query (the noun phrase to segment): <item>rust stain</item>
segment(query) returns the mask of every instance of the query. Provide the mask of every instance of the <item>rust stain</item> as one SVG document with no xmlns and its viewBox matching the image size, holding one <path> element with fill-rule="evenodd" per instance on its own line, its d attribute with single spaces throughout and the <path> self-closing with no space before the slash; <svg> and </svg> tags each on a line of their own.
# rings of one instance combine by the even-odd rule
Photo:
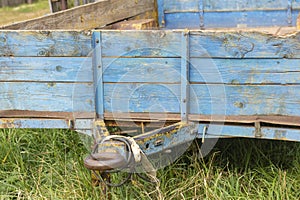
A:
<svg viewBox="0 0 300 200">
<path fill-rule="evenodd" d="M 286 140 L 287 131 L 285 130 L 275 130 L 274 137 L 275 139 Z"/>
<path fill-rule="evenodd" d="M 20 127 L 20 125 L 16 126 L 15 121 L 14 119 L 0 119 L 0 124 L 1 122 L 0 127 L 1 128 L 16 128 Z"/>
</svg>

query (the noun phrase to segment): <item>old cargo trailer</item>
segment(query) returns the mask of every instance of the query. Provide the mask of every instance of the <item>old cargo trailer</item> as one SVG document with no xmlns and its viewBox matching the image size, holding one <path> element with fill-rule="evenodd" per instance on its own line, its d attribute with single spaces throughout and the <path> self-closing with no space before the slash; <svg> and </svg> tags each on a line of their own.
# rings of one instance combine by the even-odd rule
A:
<svg viewBox="0 0 300 200">
<path fill-rule="evenodd" d="M 164 152 L 198 138 L 225 137 L 244 137 L 300 141 L 300 35 L 297 29 L 297 22 L 300 6 L 299 0 L 258 1 L 248 0 L 220 1 L 216 0 L 157 0 L 129 1 L 126 5 L 117 0 L 99 2 L 110 9 L 105 19 L 98 15 L 93 21 L 101 20 L 101 27 L 109 17 L 118 16 L 117 20 L 129 18 L 128 6 L 136 6 L 136 15 L 156 9 L 158 27 L 146 30 L 136 30 L 144 27 L 134 21 L 121 22 L 132 26 L 111 24 L 101 29 L 80 31 L 76 30 L 11 30 L 22 27 L 22 24 L 10 26 L 0 32 L 0 128 L 55 128 L 72 129 L 95 136 L 95 144 L 92 154 L 84 162 L 89 169 L 103 172 L 115 168 L 124 168 L 132 162 L 139 162 L 146 156 L 160 152 Z M 118 136 L 111 136 L 105 126 L 141 127 L 141 133 L 132 137 Z M 81 21 L 76 18 L 76 29 Z M 126 27 L 134 30 L 120 30 Z M 29 22 L 25 22 L 26 26 L 31 27 Z M 61 12 L 58 17 L 65 16 Z M 154 127 L 158 129 L 146 131 Z"/>
</svg>

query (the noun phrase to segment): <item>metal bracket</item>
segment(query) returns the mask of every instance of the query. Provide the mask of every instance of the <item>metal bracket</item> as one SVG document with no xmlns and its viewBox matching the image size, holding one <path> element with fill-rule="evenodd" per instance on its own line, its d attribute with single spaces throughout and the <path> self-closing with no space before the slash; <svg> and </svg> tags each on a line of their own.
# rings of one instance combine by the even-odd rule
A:
<svg viewBox="0 0 300 200">
<path fill-rule="evenodd" d="M 158 5 L 158 18 L 159 26 L 162 28 L 164 28 L 166 23 L 165 20 L 165 15 L 164 11 L 165 13 L 164 6 L 164 0 L 158 0 L 157 7 Z"/>
<path fill-rule="evenodd" d="M 203 127 L 202 140 L 201 140 L 203 144 L 205 141 L 205 136 L 207 132 L 208 126 L 205 126 Z"/>
<path fill-rule="evenodd" d="M 199 25 L 202 30 L 204 27 L 204 4 L 203 0 L 199 0 L 198 8 L 199 10 L 199 15 L 200 25 Z"/>
<path fill-rule="evenodd" d="M 102 40 L 100 31 L 94 31 L 93 34 L 92 47 L 93 45 L 93 55 L 92 53 L 93 58 L 92 63 L 93 61 L 94 81 L 95 100 L 96 104 L 96 112 L 99 118 L 102 119 L 104 118 L 104 95 L 103 78 L 103 74 L 102 57 L 102 53 L 101 44 Z"/>
<path fill-rule="evenodd" d="M 292 0 L 288 0 L 287 15 L 287 23 L 290 25 L 292 25 Z"/>
<path fill-rule="evenodd" d="M 181 104 L 181 120 L 183 121 L 187 121 L 188 119 L 188 114 L 187 114 L 189 110 L 188 101 L 189 103 L 189 32 L 188 30 L 184 30 L 186 31 L 182 32 L 181 41 L 182 44 L 181 49 Z"/>
<path fill-rule="evenodd" d="M 262 137 L 261 125 L 260 122 L 255 122 L 255 137 L 258 138 Z"/>
</svg>

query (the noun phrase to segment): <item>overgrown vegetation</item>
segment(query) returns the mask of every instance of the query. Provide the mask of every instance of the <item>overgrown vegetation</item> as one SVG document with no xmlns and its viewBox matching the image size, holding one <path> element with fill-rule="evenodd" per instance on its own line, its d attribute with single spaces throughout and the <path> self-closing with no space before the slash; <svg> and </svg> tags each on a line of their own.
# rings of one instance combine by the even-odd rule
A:
<svg viewBox="0 0 300 200">
<path fill-rule="evenodd" d="M 292 142 L 243 139 L 224 139 L 219 141 L 212 153 L 203 159 L 199 158 L 196 144 L 172 165 L 158 171 L 158 178 L 162 181 L 158 192 L 153 185 L 136 178 L 125 186 L 118 188 L 112 188 L 109 195 L 114 199 L 158 199 L 159 194 L 166 199 L 298 199 L 300 195 L 300 144 Z M 88 153 L 88 148 L 83 137 L 76 133 L 64 130 L 11 130 L 0 131 L 0 199 L 12 198 L 17 199 L 105 199 L 100 188 L 92 186 L 90 172 L 83 167 L 83 159 Z"/>
<path fill-rule="evenodd" d="M 49 4 L 48 5 L 48 0 L 38 0 L 38 1 L 32 4 L 24 4 L 20 6 L 14 7 L 8 7 L 0 8 L 0 25 L 3 25 L 15 22 L 31 19 L 33 18 L 42 16 L 50 13 Z"/>
</svg>

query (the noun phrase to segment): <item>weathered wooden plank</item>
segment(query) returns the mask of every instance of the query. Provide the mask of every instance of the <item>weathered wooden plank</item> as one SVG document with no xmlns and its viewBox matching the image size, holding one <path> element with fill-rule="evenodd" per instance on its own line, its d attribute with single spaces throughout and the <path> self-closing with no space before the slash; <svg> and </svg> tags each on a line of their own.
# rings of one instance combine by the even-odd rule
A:
<svg viewBox="0 0 300 200">
<path fill-rule="evenodd" d="M 299 59 L 220 59 L 198 58 L 190 58 L 190 82 L 195 83 L 199 82 L 202 83 L 241 84 L 296 84 L 300 83 L 300 74 Z M 119 82 L 137 83 L 135 82 L 150 83 L 180 83 L 180 58 L 103 58 L 104 72 L 103 77 L 105 82 Z"/>
<path fill-rule="evenodd" d="M 288 0 L 278 0 L 274 1 L 264 0 L 232 0 L 228 1 L 220 0 L 203 0 L 204 11 L 208 12 L 211 11 L 239 11 L 244 10 L 242 11 L 255 10 L 276 10 L 278 9 L 287 10 L 288 4 Z M 199 1 L 191 0 L 171 0 L 173 1 L 165 0 L 158 0 L 160 1 L 164 1 L 164 7 L 165 11 L 170 12 L 175 12 L 192 11 L 197 12 L 199 7 Z M 292 5 L 293 9 L 300 9 L 300 2 L 296 0 L 292 0 Z"/>
<path fill-rule="evenodd" d="M 300 116 L 300 95 L 299 97 L 300 86 L 298 85 L 281 86 L 275 85 L 258 85 L 254 86 L 242 85 L 200 85 L 196 84 L 191 86 L 190 108 L 191 107 L 190 113 L 194 114 L 213 115 L 275 115 Z"/>
<path fill-rule="evenodd" d="M 21 82 L 17 83 L 13 82 L 1 82 L 0 85 L 0 111 L 12 110 L 35 111 L 62 112 L 94 112 L 95 108 L 94 104 L 94 89 L 93 84 L 81 84 L 59 83 L 51 82 L 47 83 L 25 82 L 27 83 Z"/>
<path fill-rule="evenodd" d="M 281 86 L 275 85 L 259 85 L 255 86 L 243 85 L 215 85 L 193 84 L 190 88 L 190 114 L 215 115 L 280 115 L 299 116 L 300 112 L 299 96 L 300 86 L 298 85 Z M 155 112 L 180 113 L 180 85 L 176 84 L 104 84 L 105 112 Z"/>
<path fill-rule="evenodd" d="M 190 61 L 190 82 L 213 83 L 236 84 L 300 84 L 300 60 L 296 59 L 211 59 L 192 58 Z"/>
<path fill-rule="evenodd" d="M 25 128 L 23 129 L 30 128 L 39 128 L 50 129 L 54 128 L 59 129 L 70 129 L 72 124 L 69 120 L 57 119 L 21 119 L 11 118 L 1 119 L 0 117 L 0 128 Z"/>
<path fill-rule="evenodd" d="M 209 12 L 204 14 L 203 23 L 204 21 L 204 28 L 217 28 L 240 27 L 245 27 L 243 28 L 252 27 L 258 27 L 281 26 L 296 26 L 297 17 L 299 13 L 299 10 L 295 10 L 291 11 L 291 16 L 288 21 L 286 10 L 275 10 L 273 11 L 251 11 L 243 12 L 245 11 L 231 12 Z M 184 12 L 180 13 L 165 13 L 165 24 L 167 29 L 184 29 L 182 28 L 199 29 L 200 27 L 200 18 L 198 12 Z"/>
<path fill-rule="evenodd" d="M 36 57 L 0 57 L 0 82 L 9 81 L 26 81 L 61 82 L 93 82 L 93 76 L 92 63 L 91 58 L 85 57 L 44 57 L 40 58 Z"/>
<path fill-rule="evenodd" d="M 73 57 L 81 56 L 83 57 L 87 56 L 91 53 L 92 49 L 91 44 L 91 38 L 90 33 L 86 32 L 68 31 L 0 31 L 0 56 L 31 57 L 49 57 L 53 56 L 66 57 L 66 56 Z"/>
<path fill-rule="evenodd" d="M 5 26 L 0 27 L 0 29 L 13 30 L 38 30 L 69 29 L 86 30 L 95 28 L 99 27 L 137 15 L 154 9 L 154 4 L 152 0 L 127 0 L 125 4 L 123 0 L 102 0 L 97 2 L 73 8 L 68 10 L 55 13 L 49 15 L 34 19 Z"/>
<path fill-rule="evenodd" d="M 227 32 L 221 31 L 191 31 L 190 42 L 190 57 L 205 57 L 228 58 L 300 58 L 300 45 L 299 41 L 300 35 L 298 32 L 287 36 L 277 36 L 260 32 L 249 32 L 245 31 L 241 32 L 237 32 L 231 31 Z"/>
<path fill-rule="evenodd" d="M 300 58 L 300 46 L 299 39 L 300 35 L 298 32 L 285 36 L 278 36 L 256 31 L 238 31 L 228 30 L 211 31 L 191 31 L 190 42 L 190 57 L 233 58 Z M 181 31 L 102 31 L 103 40 L 102 47 L 104 57 L 180 57 L 180 51 L 181 47 L 180 38 Z"/>
<path fill-rule="evenodd" d="M 94 111 L 90 112 L 86 112 L 82 111 L 78 112 L 65 112 L 57 111 L 59 112 L 47 111 L 42 111 L 22 110 L 0 110 L 0 117 L 5 118 L 40 118 L 59 119 L 82 119 L 93 118 L 95 117 L 95 113 Z"/>
<path fill-rule="evenodd" d="M 145 82 L 143 83 L 150 82 L 161 82 L 169 83 L 180 82 L 180 58 L 103 58 L 103 62 L 104 70 L 103 76 L 104 82 Z"/>
<path fill-rule="evenodd" d="M 103 57 L 159 57 L 180 57 L 181 37 L 181 33 L 179 32 L 153 30 L 151 31 L 134 31 L 127 30 L 123 31 L 102 31 L 102 53 Z"/>
<path fill-rule="evenodd" d="M 138 20 L 129 20 L 123 21 L 116 23 L 112 24 L 111 27 L 112 29 L 123 30 L 150 30 L 158 26 L 155 19 L 140 19 Z"/>
<path fill-rule="evenodd" d="M 104 102 L 105 112 L 167 112 L 165 113 L 172 112 L 177 113 L 180 109 L 180 85 L 176 84 L 132 84 L 104 84 Z"/>
</svg>

